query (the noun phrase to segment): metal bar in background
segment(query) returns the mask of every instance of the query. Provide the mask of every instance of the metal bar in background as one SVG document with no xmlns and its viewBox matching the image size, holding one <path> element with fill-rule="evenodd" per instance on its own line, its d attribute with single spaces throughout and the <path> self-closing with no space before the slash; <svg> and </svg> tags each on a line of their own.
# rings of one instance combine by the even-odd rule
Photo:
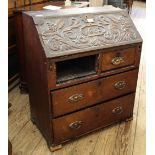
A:
<svg viewBox="0 0 155 155">
<path fill-rule="evenodd" d="M 30 5 L 32 5 L 32 0 L 29 0 Z"/>
<path fill-rule="evenodd" d="M 25 0 L 23 0 L 24 6 L 24 8 L 26 4 Z"/>
<path fill-rule="evenodd" d="M 16 10 L 17 6 L 17 2 L 18 1 L 14 0 L 14 7 Z"/>
<path fill-rule="evenodd" d="M 32 0 L 29 0 L 30 6 L 30 10 L 32 10 Z"/>
<path fill-rule="evenodd" d="M 26 5 L 26 0 L 23 0 L 24 5 L 24 9 Z"/>
</svg>

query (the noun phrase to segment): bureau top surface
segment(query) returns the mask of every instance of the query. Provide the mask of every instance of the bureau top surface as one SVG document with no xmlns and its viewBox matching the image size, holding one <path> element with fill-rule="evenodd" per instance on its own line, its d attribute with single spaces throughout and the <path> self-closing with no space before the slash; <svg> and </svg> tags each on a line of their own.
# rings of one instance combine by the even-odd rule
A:
<svg viewBox="0 0 155 155">
<path fill-rule="evenodd" d="M 39 11 L 30 11 L 23 13 L 32 16 L 34 23 L 36 28 L 43 48 L 47 58 L 52 58 L 60 56 L 71 55 L 99 49 L 109 48 L 112 47 L 129 44 L 143 42 L 141 37 L 128 14 L 125 10 L 117 9 L 107 9 L 103 7 L 89 7 L 87 8 L 80 8 L 62 9 L 54 11 L 45 10 Z"/>
</svg>

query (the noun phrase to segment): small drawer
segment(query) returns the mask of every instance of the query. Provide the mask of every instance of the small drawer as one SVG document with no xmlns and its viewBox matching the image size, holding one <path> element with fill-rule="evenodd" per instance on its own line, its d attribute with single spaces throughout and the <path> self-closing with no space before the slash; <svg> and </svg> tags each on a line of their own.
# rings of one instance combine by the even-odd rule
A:
<svg viewBox="0 0 155 155">
<path fill-rule="evenodd" d="M 135 91 L 136 87 L 138 71 L 137 70 L 133 70 L 128 72 L 115 75 L 104 78 L 103 78 L 86 83 L 58 90 L 51 92 L 53 116 L 55 117 L 63 115 L 67 113 L 75 111 L 89 106 L 109 99 L 125 94 Z"/>
<path fill-rule="evenodd" d="M 94 130 L 97 129 L 101 128 L 122 120 L 132 117 L 133 113 L 134 98 L 134 94 L 132 94 L 113 100 L 109 101 L 99 105 L 76 112 L 53 120 L 54 144 L 55 143 L 56 144 L 78 137 Z"/>
<path fill-rule="evenodd" d="M 119 68 L 122 67 L 133 65 L 134 65 L 135 61 L 135 56 L 136 48 L 132 47 L 133 48 L 129 48 L 118 51 L 114 51 L 105 53 L 102 55 L 102 62 L 101 69 L 102 71 L 106 71 Z"/>
</svg>

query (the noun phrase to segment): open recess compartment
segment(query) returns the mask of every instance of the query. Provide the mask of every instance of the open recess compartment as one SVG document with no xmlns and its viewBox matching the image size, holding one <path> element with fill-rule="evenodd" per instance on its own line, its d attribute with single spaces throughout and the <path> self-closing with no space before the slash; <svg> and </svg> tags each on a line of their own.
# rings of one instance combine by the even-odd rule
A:
<svg viewBox="0 0 155 155">
<path fill-rule="evenodd" d="M 97 73 L 96 72 L 97 55 L 90 55 L 92 56 L 87 56 L 73 59 L 57 62 L 56 63 L 56 80 L 57 84 L 58 84 L 72 80 L 87 76 L 93 74 Z"/>
</svg>

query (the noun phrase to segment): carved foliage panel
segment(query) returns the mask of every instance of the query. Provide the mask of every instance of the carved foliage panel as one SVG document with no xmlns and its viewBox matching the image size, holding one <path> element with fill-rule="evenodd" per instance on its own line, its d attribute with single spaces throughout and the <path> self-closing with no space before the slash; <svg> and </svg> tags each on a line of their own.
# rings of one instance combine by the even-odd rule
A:
<svg viewBox="0 0 155 155">
<path fill-rule="evenodd" d="M 100 48 L 104 48 L 104 46 L 112 46 L 122 44 L 126 44 L 140 39 L 140 37 L 133 24 L 126 13 L 124 16 L 122 13 L 115 13 L 117 14 L 112 13 L 108 13 L 106 14 L 99 14 L 85 15 L 65 17 L 66 16 L 57 18 L 45 17 L 44 17 L 43 21 L 39 24 L 37 24 L 37 28 L 42 42 L 44 47 L 48 48 L 50 53 L 59 53 L 65 51 L 77 51 L 81 49 Z"/>
</svg>

